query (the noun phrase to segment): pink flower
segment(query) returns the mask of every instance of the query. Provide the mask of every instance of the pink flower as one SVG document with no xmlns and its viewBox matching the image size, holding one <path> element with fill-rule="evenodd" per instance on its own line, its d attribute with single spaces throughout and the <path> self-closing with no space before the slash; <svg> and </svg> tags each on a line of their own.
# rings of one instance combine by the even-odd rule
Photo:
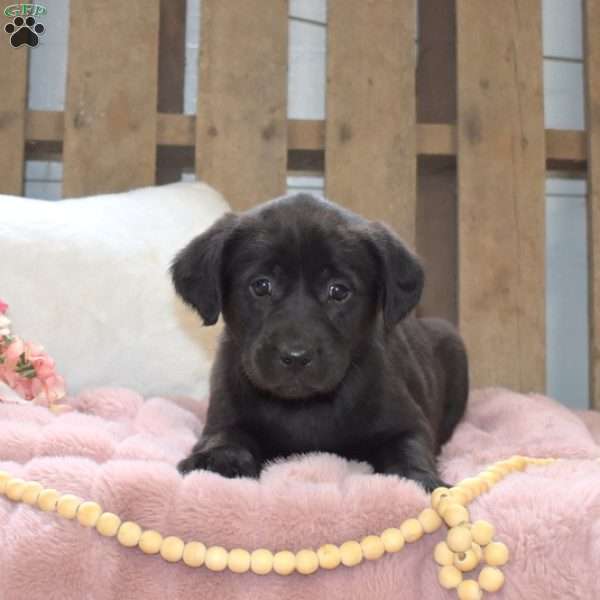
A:
<svg viewBox="0 0 600 600">
<path fill-rule="evenodd" d="M 64 379 L 61 376 L 55 375 L 44 380 L 44 386 L 45 394 L 48 404 L 52 404 L 64 398 L 66 394 Z"/>
<path fill-rule="evenodd" d="M 37 377 L 43 380 L 45 380 L 55 375 L 54 361 L 51 358 L 46 356 L 47 357 L 41 358 L 39 357 L 32 361 L 37 374 Z"/>
<path fill-rule="evenodd" d="M 21 378 L 14 383 L 13 387 L 16 392 L 21 396 L 27 400 L 31 400 L 33 396 L 31 392 L 31 382 L 25 379 Z"/>
<path fill-rule="evenodd" d="M 3 381 L 5 381 L 8 386 L 15 389 L 16 385 L 19 380 L 19 376 L 15 372 L 9 368 L 5 368 L 3 365 L 2 371 L 0 371 Z"/>
<path fill-rule="evenodd" d="M 42 357 L 46 356 L 43 346 L 30 342 L 26 342 L 26 355 L 28 360 L 31 360 L 37 357 Z"/>
<path fill-rule="evenodd" d="M 65 397 L 65 387 L 63 378 L 59 376 L 54 375 L 44 380 L 37 379 L 32 380 L 32 385 L 31 392 L 34 402 L 41 405 L 48 406 L 57 402 Z"/>
<path fill-rule="evenodd" d="M 32 342 L 25 342 L 19 337 L 5 333 L 5 337 L 0 335 L 0 383 L 4 383 L 14 390 L 21 398 L 49 407 L 56 404 L 66 395 L 64 379 L 56 373 L 54 360 L 45 352 L 43 346 Z M 0 299 L 0 319 L 4 319 L 0 324 L 8 332 L 9 319 L 2 316 L 9 306 Z"/>
<path fill-rule="evenodd" d="M 14 368 L 19 359 L 21 354 L 25 351 L 25 345 L 21 339 L 16 336 L 11 343 L 7 347 L 4 353 L 4 357 L 7 365 L 10 367 Z"/>
</svg>

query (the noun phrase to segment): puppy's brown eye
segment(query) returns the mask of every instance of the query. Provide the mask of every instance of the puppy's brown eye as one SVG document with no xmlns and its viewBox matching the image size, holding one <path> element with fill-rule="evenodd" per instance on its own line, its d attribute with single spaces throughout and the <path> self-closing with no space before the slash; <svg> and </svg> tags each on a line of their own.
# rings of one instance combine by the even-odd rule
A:
<svg viewBox="0 0 600 600">
<path fill-rule="evenodd" d="M 251 283 L 251 290 L 254 295 L 258 297 L 266 296 L 271 294 L 272 290 L 272 285 L 269 279 L 264 278 L 260 278 Z"/>
<path fill-rule="evenodd" d="M 329 288 L 329 298 L 339 302 L 346 300 L 350 294 L 350 290 L 345 286 L 341 284 L 332 284 Z"/>
</svg>

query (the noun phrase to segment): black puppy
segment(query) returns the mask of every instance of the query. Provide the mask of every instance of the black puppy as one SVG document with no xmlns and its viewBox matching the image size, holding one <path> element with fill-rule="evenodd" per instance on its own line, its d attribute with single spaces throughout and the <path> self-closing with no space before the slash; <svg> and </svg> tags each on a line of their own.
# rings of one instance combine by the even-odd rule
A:
<svg viewBox="0 0 600 600">
<path fill-rule="evenodd" d="M 425 277 L 417 260 L 386 226 L 364 219 L 325 200 L 302 194 L 274 200 L 240 215 L 227 214 L 178 254 L 171 268 L 177 293 L 199 312 L 206 326 L 214 324 L 222 312 L 225 327 L 211 377 L 210 401 L 206 425 L 190 456 L 177 466 L 182 473 L 204 468 L 228 476 L 257 476 L 266 461 L 296 453 L 324 451 L 371 463 L 376 472 L 391 473 L 416 480 L 428 491 L 442 484 L 437 474 L 435 456 L 464 413 L 468 392 L 468 370 L 465 349 L 453 327 L 444 321 L 408 316 L 420 298 Z"/>
</svg>

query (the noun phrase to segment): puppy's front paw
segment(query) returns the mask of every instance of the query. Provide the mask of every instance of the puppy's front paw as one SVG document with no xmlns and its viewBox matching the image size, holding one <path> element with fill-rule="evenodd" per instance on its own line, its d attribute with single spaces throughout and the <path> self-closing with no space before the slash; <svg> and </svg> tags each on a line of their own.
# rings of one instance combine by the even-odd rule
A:
<svg viewBox="0 0 600 600">
<path fill-rule="evenodd" d="M 194 470 L 206 470 L 218 473 L 226 478 L 245 477 L 257 478 L 259 471 L 258 465 L 251 452 L 244 448 L 232 446 L 224 446 L 191 454 L 189 457 L 181 461 L 177 467 L 180 473 L 186 474 Z"/>
</svg>

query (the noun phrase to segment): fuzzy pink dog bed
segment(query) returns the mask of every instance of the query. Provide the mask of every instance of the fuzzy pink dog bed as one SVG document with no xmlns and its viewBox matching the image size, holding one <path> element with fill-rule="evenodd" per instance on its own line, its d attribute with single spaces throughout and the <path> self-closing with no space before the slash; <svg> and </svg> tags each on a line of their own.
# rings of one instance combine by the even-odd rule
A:
<svg viewBox="0 0 600 600">
<path fill-rule="evenodd" d="M 182 479 L 173 465 L 188 452 L 202 426 L 205 404 L 185 400 L 143 399 L 134 392 L 115 388 L 91 391 L 69 400 L 77 411 L 56 416 L 41 406 L 0 404 L 0 470 L 99 502 L 105 509 L 163 533 L 221 546 L 296 550 L 355 539 L 395 526 L 429 504 L 428 496 L 414 483 L 391 476 L 372 475 L 369 467 L 326 454 L 309 455 L 270 465 L 258 480 L 230 480 L 202 471 Z M 502 591 L 489 597 L 511 599 L 600 598 L 600 463 L 590 460 L 600 457 L 600 413 L 575 413 L 542 396 L 524 396 L 499 389 L 472 393 L 467 416 L 441 456 L 442 477 L 451 482 L 476 474 L 487 464 L 515 454 L 573 459 L 511 475 L 469 505 L 472 519 L 489 519 L 496 527 L 498 540 L 508 544 L 512 560 L 503 568 L 507 581 Z M 159 556 L 148 556 L 55 515 L 0 497 L 0 596 L 1 600 L 72 599 L 183 599 L 192 598 L 319 599 L 456 598 L 455 592 L 446 592 L 438 585 L 432 547 L 446 535 L 443 529 L 377 561 L 307 576 L 293 574 L 289 576 L 219 573 L 164 562 Z"/>
</svg>

